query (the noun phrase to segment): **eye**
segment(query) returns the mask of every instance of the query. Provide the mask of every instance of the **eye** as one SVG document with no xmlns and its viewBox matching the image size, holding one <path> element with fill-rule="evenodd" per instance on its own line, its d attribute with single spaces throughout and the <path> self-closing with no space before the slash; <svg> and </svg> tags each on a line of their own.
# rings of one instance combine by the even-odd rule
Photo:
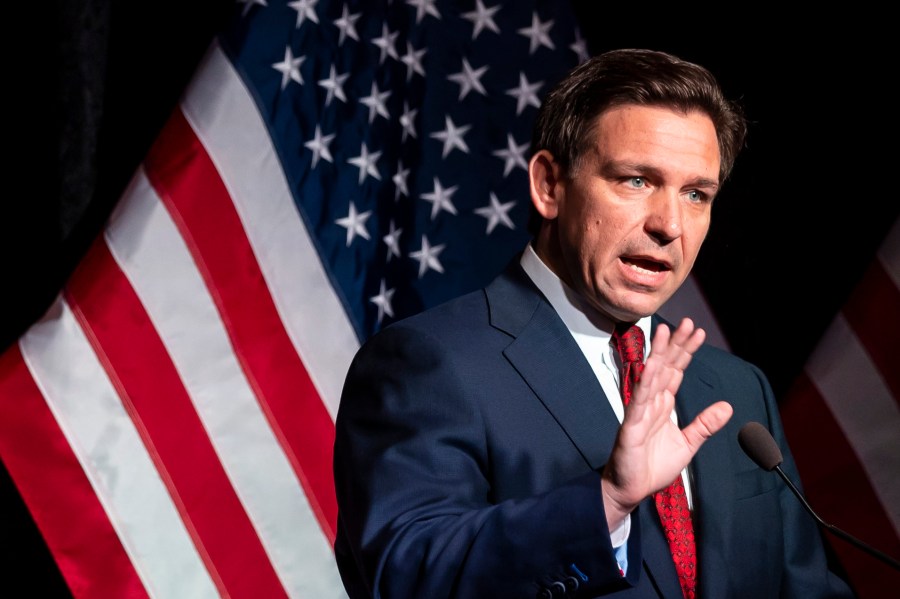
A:
<svg viewBox="0 0 900 599">
<path fill-rule="evenodd" d="M 707 194 L 702 192 L 698 190 L 692 190 L 687 193 L 687 197 L 689 201 L 694 202 L 703 202 L 707 200 L 708 196 Z"/>
<path fill-rule="evenodd" d="M 627 182 L 633 187 L 637 189 L 642 188 L 646 186 L 646 180 L 642 177 L 630 177 Z"/>
</svg>

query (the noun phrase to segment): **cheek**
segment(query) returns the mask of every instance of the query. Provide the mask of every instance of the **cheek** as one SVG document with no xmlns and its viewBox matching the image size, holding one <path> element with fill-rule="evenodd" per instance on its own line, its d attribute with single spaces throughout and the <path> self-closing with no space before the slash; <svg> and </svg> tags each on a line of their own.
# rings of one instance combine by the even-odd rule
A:
<svg viewBox="0 0 900 599">
<path fill-rule="evenodd" d="M 598 189 L 585 190 L 579 189 L 577 194 L 573 194 L 573 200 L 568 203 L 567 224 L 564 233 L 568 238 L 567 243 L 572 252 L 581 262 L 578 266 L 579 271 L 592 271 L 607 261 L 611 248 L 617 244 L 624 230 L 623 221 L 628 219 L 609 206 L 605 193 Z"/>
<path fill-rule="evenodd" d="M 624 240 L 634 235 L 635 231 L 640 229 L 641 214 L 619 209 L 597 202 L 581 214 L 581 242 L 595 261 L 608 259 L 609 254 L 617 251 Z"/>
<path fill-rule="evenodd" d="M 595 217 L 590 221 L 585 223 L 580 233 L 578 240 L 579 253 L 583 262 L 583 268 L 589 271 L 595 271 L 608 262 L 611 249 L 618 241 L 615 229 L 611 222 Z"/>
<path fill-rule="evenodd" d="M 580 229 L 583 237 L 598 237 L 608 225 L 610 215 L 608 209 L 604 208 L 602 198 L 598 197 L 584 198 L 579 202 L 573 211 L 572 216 L 576 227 Z"/>
</svg>

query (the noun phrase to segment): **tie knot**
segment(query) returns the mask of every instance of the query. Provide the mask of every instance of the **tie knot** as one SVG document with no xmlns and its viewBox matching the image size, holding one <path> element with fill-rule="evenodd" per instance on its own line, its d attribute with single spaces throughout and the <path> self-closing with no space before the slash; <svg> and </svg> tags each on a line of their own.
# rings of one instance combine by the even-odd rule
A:
<svg viewBox="0 0 900 599">
<path fill-rule="evenodd" d="M 634 363 L 643 363 L 644 355 L 644 335 L 642 329 L 636 325 L 619 324 L 616 328 L 612 336 L 623 364 Z"/>
</svg>

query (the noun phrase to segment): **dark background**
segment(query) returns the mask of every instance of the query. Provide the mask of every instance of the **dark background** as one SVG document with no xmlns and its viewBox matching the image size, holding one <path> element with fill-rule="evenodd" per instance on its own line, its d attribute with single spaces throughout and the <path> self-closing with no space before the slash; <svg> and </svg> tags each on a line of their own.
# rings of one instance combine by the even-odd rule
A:
<svg viewBox="0 0 900 599">
<path fill-rule="evenodd" d="M 646 47 L 669 51 L 705 65 L 718 76 L 727 93 L 741 101 L 751 121 L 748 144 L 714 206 L 712 229 L 694 271 L 734 352 L 762 367 L 780 398 L 801 371 L 807 357 L 848 296 L 900 212 L 897 196 L 895 58 L 888 18 L 878 14 L 742 15 L 744 8 L 731 6 L 729 16 L 677 10 L 644 14 L 587 0 L 573 2 L 592 54 L 615 47 Z M 15 9 L 28 13 L 11 21 L 22 35 L 5 72 L 12 161 L 8 179 L 15 182 L 5 203 L 0 231 L 1 269 L 0 351 L 43 314 L 104 221 L 171 110 L 213 36 L 234 9 L 230 0 L 140 3 L 109 0 L 58 0 Z M 0 591 L 28 588 L 27 596 L 64 597 L 70 594 L 5 469 L 0 467 Z M 794 343 L 775 352 L 770 330 L 789 321 Z"/>
</svg>

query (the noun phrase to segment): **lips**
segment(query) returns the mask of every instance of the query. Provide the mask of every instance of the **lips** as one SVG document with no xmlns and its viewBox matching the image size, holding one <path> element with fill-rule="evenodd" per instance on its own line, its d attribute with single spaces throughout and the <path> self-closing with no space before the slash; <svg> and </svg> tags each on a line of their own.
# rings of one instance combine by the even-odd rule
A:
<svg viewBox="0 0 900 599">
<path fill-rule="evenodd" d="M 624 256 L 620 259 L 626 264 L 635 270 L 644 272 L 648 274 L 655 274 L 672 270 L 671 263 L 666 260 L 640 256 Z"/>
</svg>

